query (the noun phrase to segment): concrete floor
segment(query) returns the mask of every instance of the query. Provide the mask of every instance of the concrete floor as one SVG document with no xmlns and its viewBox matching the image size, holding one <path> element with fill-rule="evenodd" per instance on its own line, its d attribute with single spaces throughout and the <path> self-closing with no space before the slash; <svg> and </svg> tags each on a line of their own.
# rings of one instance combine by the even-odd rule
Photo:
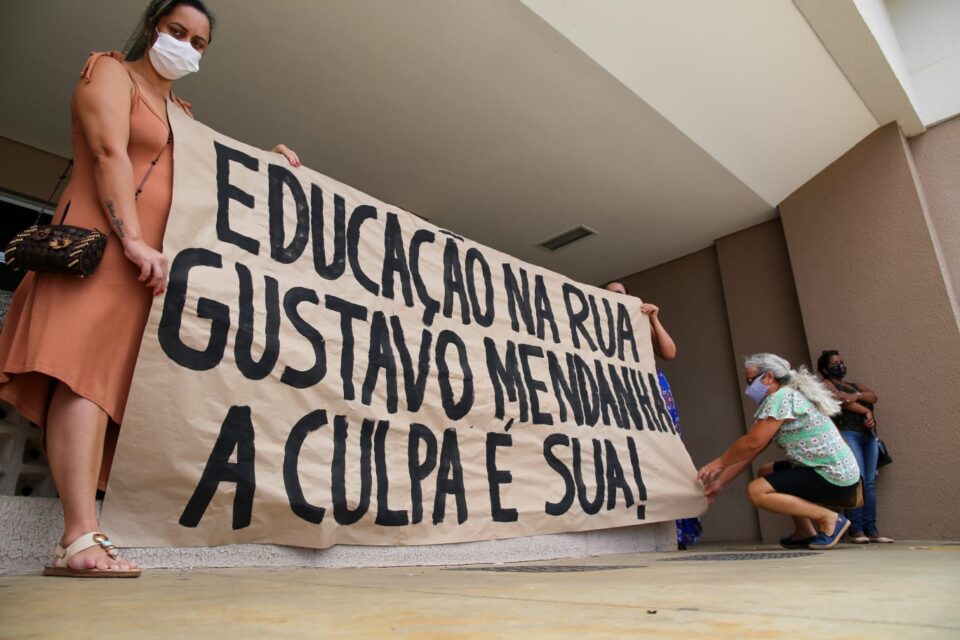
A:
<svg viewBox="0 0 960 640">
<path fill-rule="evenodd" d="M 426 639 L 454 637 L 482 638 L 603 637 L 709 638 L 960 638 L 960 543 L 898 543 L 893 545 L 841 546 L 830 552 L 789 552 L 770 546 L 702 546 L 686 552 L 649 553 L 492 566 L 366 569 L 243 569 L 151 570 L 138 580 L 87 580 L 44 578 L 38 575 L 0 577 L 0 638 L 203 638 L 371 638 L 385 635 Z"/>
</svg>

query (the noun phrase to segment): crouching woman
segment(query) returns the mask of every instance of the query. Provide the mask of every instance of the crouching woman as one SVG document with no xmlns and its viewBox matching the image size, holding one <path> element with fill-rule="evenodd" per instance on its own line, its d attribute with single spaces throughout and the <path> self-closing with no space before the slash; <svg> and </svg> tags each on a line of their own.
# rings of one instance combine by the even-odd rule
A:
<svg viewBox="0 0 960 640">
<path fill-rule="evenodd" d="M 745 394 L 759 404 L 754 424 L 748 433 L 736 440 L 722 455 L 699 470 L 698 479 L 704 484 L 707 497 L 712 500 L 734 478 L 772 441 L 784 449 L 787 459 L 761 469 L 761 475 L 748 485 L 750 501 L 758 508 L 793 517 L 795 528 L 794 533 L 780 541 L 787 548 L 831 549 L 838 543 L 850 524 L 847 518 L 821 505 L 846 505 L 855 503 L 860 475 L 856 459 L 829 417 L 839 412 L 839 404 L 828 390 L 811 374 L 803 368 L 794 372 L 787 361 L 775 354 L 761 353 L 746 358 L 744 373 L 747 388 Z"/>
</svg>

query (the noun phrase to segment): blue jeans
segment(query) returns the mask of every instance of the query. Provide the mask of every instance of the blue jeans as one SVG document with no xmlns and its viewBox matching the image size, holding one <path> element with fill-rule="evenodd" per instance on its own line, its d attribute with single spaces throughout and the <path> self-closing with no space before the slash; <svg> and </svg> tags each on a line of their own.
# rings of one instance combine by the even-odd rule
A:
<svg viewBox="0 0 960 640">
<path fill-rule="evenodd" d="M 876 496 L 875 485 L 876 481 L 878 452 L 877 439 L 873 432 L 848 430 L 840 430 L 841 435 L 852 451 L 857 461 L 863 480 L 863 495 L 864 503 L 862 508 L 847 510 L 847 516 L 851 519 L 851 532 L 862 532 L 868 535 L 874 535 L 878 533 L 876 518 Z"/>
</svg>

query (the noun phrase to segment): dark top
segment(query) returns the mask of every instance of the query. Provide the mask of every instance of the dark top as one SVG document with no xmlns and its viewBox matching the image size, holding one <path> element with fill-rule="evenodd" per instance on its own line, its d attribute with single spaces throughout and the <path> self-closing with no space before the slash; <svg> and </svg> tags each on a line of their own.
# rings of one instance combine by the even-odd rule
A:
<svg viewBox="0 0 960 640">
<path fill-rule="evenodd" d="M 870 431 L 864 424 L 866 416 L 842 408 L 840 414 L 832 417 L 833 421 L 839 430 L 862 431 Z M 847 383 L 836 381 L 831 381 L 840 392 L 855 394 L 860 391 L 855 383 Z M 872 412 L 875 405 L 862 400 L 857 401 Z"/>
</svg>

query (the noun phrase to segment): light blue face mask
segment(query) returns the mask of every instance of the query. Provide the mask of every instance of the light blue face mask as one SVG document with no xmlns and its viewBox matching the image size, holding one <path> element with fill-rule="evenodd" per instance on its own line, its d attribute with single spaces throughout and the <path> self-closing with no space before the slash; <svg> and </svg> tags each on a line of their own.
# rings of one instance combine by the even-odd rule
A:
<svg viewBox="0 0 960 640">
<path fill-rule="evenodd" d="M 761 374 L 749 385 L 745 391 L 745 395 L 753 400 L 758 404 L 762 402 L 766 396 L 769 389 L 769 385 L 763 383 L 762 380 L 763 375 Z"/>
</svg>

